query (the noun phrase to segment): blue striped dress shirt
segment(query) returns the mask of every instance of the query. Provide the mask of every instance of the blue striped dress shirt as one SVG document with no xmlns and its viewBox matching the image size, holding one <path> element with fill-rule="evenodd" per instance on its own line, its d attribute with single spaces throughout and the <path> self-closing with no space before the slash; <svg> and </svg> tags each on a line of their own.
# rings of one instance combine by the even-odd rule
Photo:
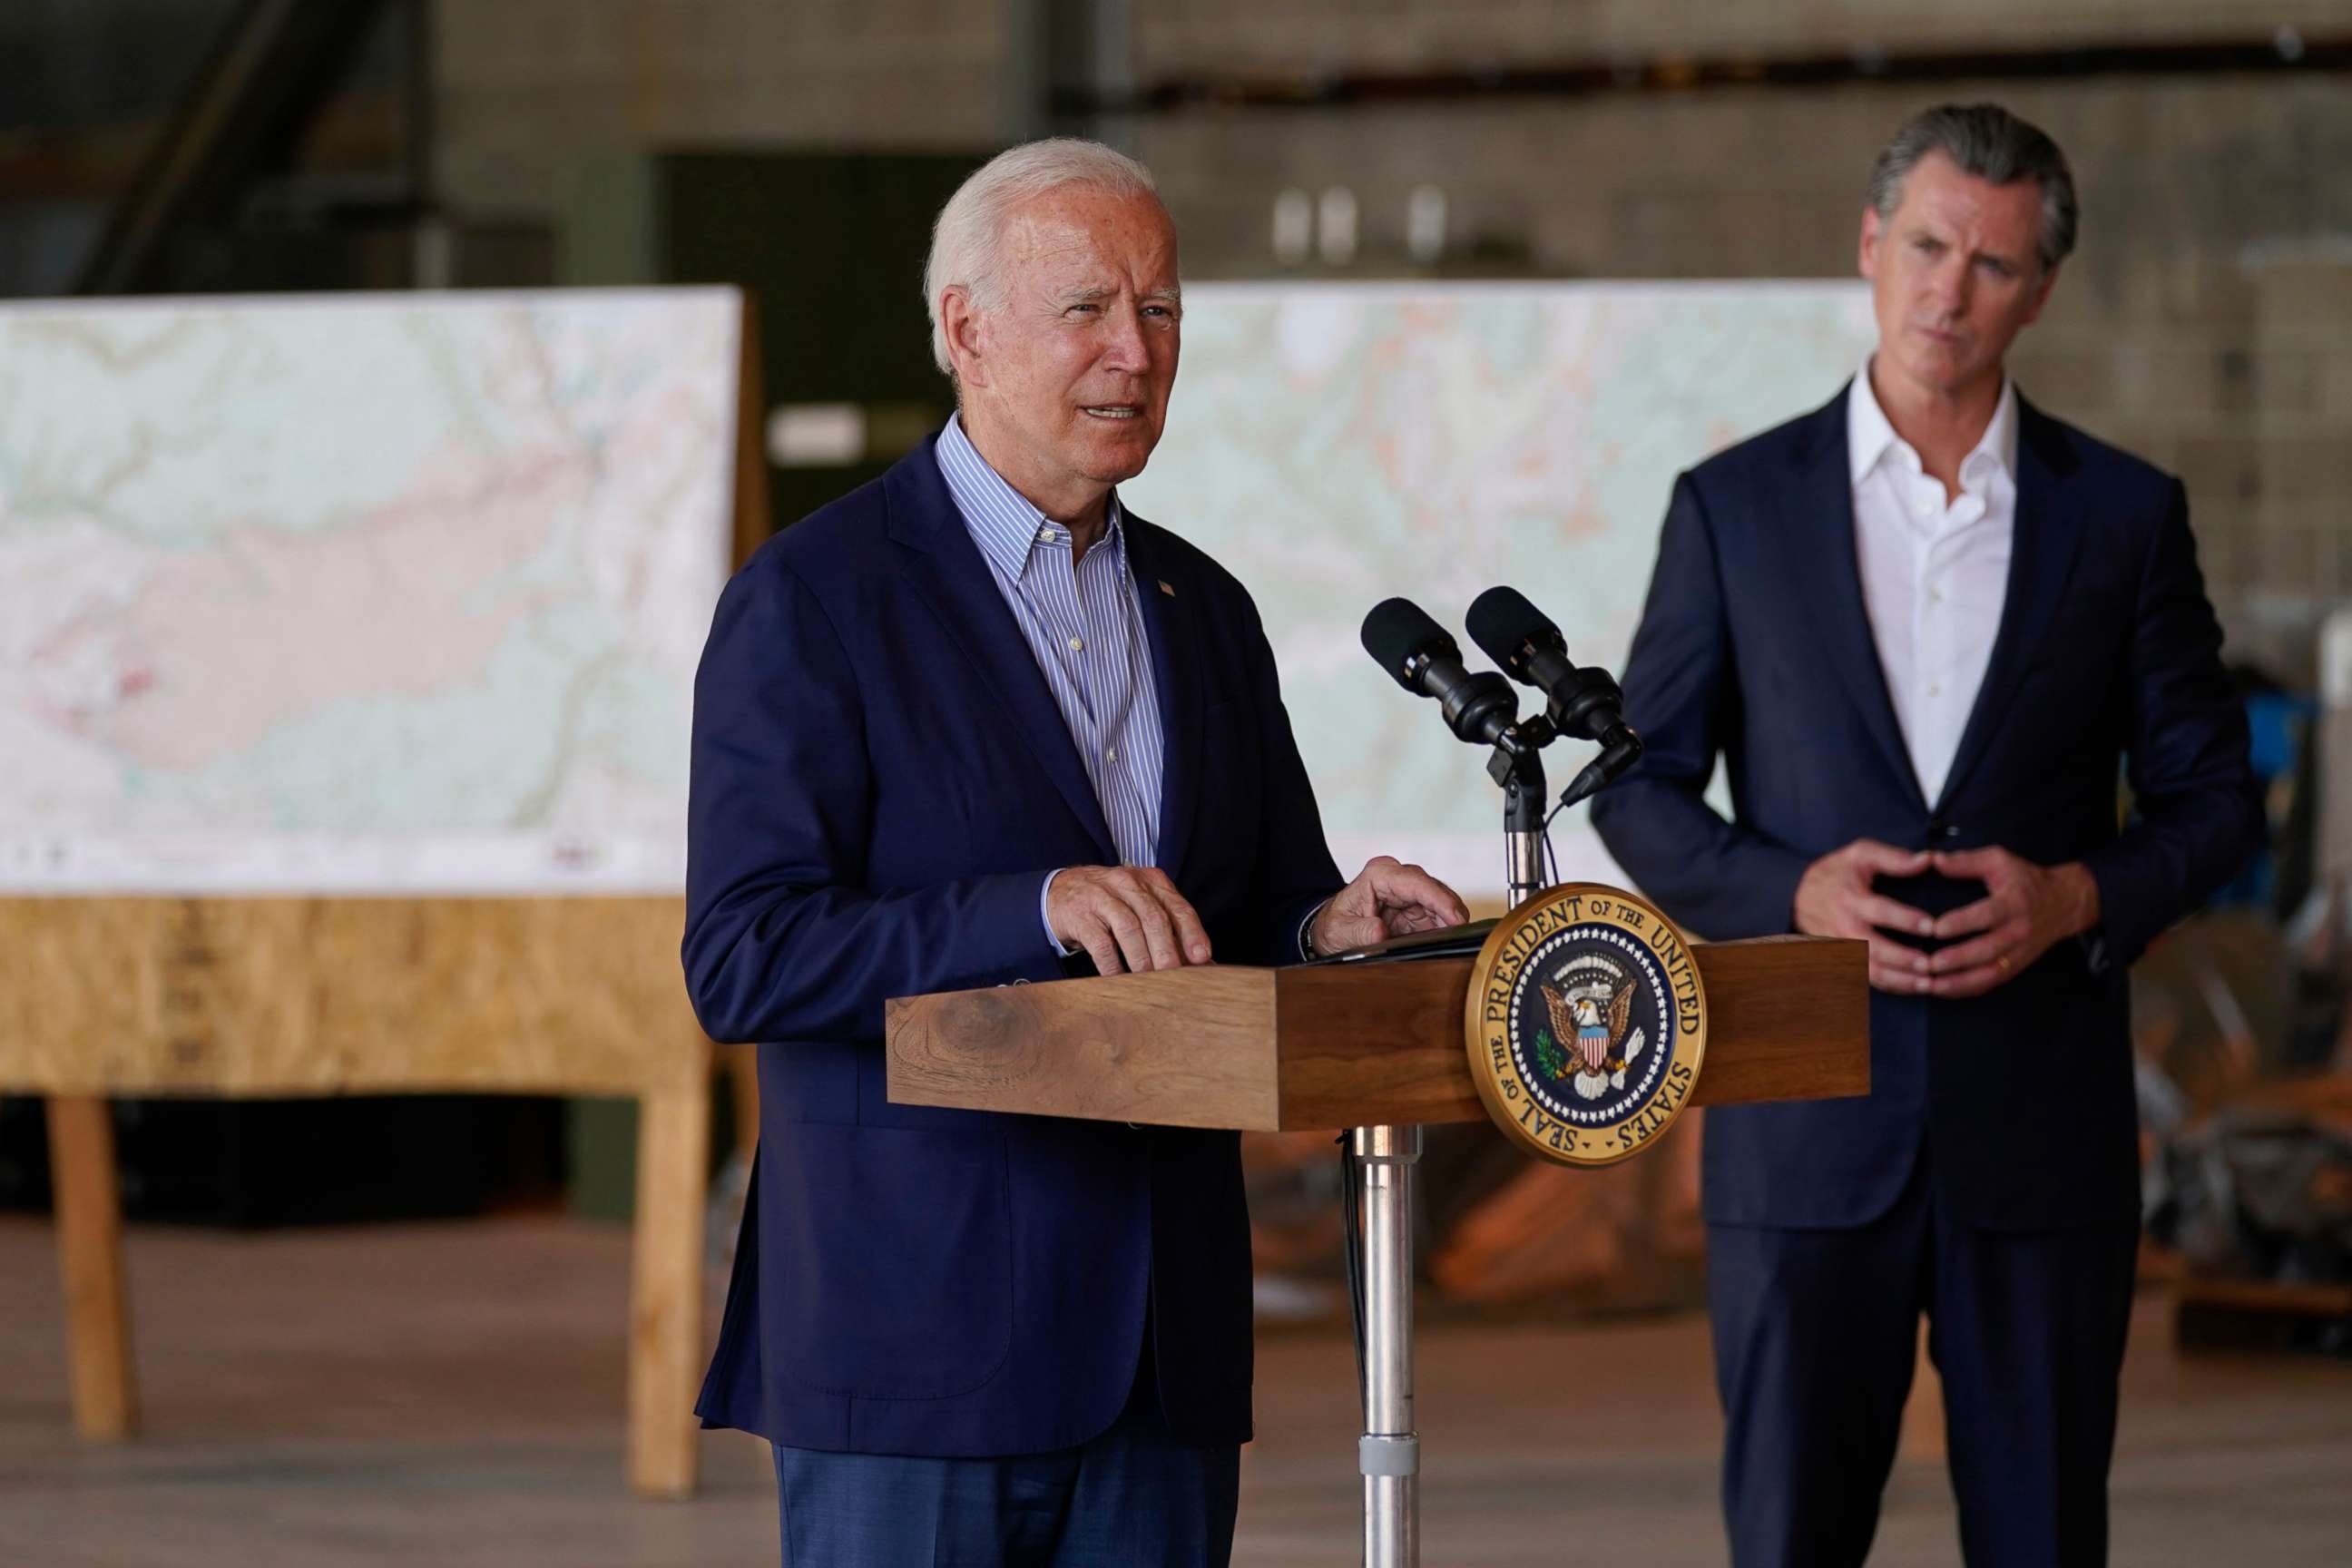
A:
<svg viewBox="0 0 2352 1568">
<path fill-rule="evenodd" d="M 1044 676 L 1087 773 L 1123 865 L 1154 865 L 1162 784 L 1163 737 L 1148 640 L 1127 555 L 1121 510 L 1115 492 L 1108 500 L 1106 532 L 1074 562 L 1068 528 L 1044 514 L 995 472 L 971 443 L 957 417 L 951 417 L 936 445 L 936 457 L 950 493 Z M 1056 869 L 1040 886 L 1040 916 L 1049 942 L 1064 952 L 1045 917 L 1045 899 Z"/>
</svg>

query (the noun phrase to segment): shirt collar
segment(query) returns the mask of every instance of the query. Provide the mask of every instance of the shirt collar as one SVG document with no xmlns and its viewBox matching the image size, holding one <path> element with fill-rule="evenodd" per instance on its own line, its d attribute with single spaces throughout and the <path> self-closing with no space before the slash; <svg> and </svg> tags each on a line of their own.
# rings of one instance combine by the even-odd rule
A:
<svg viewBox="0 0 2352 1568">
<path fill-rule="evenodd" d="M 1851 483 L 1857 486 L 1899 444 L 1916 469 L 1916 456 L 1895 432 L 1876 399 L 1870 382 L 1870 359 L 1866 359 L 1853 380 L 1846 408 Z M 2002 390 L 1983 434 L 1959 467 L 1963 482 L 1989 460 L 2013 483 L 2016 468 L 2019 420 L 2013 378 L 2004 375 Z"/>
<path fill-rule="evenodd" d="M 979 454 L 961 426 L 960 416 L 951 416 L 937 443 L 936 453 L 942 477 L 973 541 L 992 567 L 1008 581 L 1018 582 L 1043 531 L 1052 529 L 1057 543 L 1067 544 L 1067 528 L 1050 519 L 1012 486 Z M 1116 559 L 1125 561 L 1121 508 L 1115 490 L 1108 497 L 1106 534 L 1097 546 L 1110 543 Z"/>
</svg>

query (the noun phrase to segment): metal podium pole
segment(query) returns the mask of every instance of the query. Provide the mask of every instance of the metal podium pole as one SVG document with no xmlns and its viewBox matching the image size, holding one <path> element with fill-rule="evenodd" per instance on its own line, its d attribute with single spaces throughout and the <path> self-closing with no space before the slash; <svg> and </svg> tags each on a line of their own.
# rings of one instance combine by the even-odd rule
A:
<svg viewBox="0 0 2352 1568">
<path fill-rule="evenodd" d="M 1549 886 L 1544 864 L 1544 839 L 1540 829 L 1532 831 L 1511 831 L 1507 833 L 1508 865 L 1508 894 L 1510 907 L 1514 909 Z"/>
<path fill-rule="evenodd" d="M 1349 1133 L 1361 1229 L 1362 1361 L 1365 1427 L 1358 1445 L 1364 1500 L 1363 1568 L 1420 1568 L 1419 1441 L 1413 1424 L 1413 1171 L 1423 1151 L 1421 1127 L 1383 1125 L 1354 1128 Z M 1507 876 L 1514 909 L 1548 886 L 1544 833 L 1547 795 L 1538 742 L 1497 751 L 1488 771 L 1506 791 Z"/>
<path fill-rule="evenodd" d="M 1364 1568 L 1417 1568 L 1420 1563 L 1419 1441 L 1413 1426 L 1413 1319 L 1412 1201 L 1414 1167 L 1421 1157 L 1423 1139 L 1419 1126 L 1373 1126 L 1352 1129 L 1349 1136 L 1358 1168 L 1363 1241 L 1365 1430 L 1360 1439 L 1360 1469 L 1364 1479 Z"/>
</svg>

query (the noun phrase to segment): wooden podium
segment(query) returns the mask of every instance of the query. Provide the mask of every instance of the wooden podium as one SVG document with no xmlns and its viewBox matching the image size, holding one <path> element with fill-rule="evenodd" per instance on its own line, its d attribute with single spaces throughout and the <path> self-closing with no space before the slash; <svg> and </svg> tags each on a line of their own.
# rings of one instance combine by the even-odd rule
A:
<svg viewBox="0 0 2352 1568">
<path fill-rule="evenodd" d="M 1412 1423 L 1412 1191 L 1422 1124 L 1486 1120 L 1465 1049 L 1465 1011 L 1475 961 L 1469 957 L 1272 969 L 1218 966 L 893 999 L 887 1008 L 887 1090 L 894 1102 L 1242 1131 L 1349 1130 L 1362 1204 L 1366 1429 L 1359 1444 L 1365 1494 L 1365 1563 L 1386 1568 L 1419 1563 L 1418 1444 Z M 1867 947 L 1863 942 L 1788 937 L 1692 946 L 1711 1014 L 1704 1063 L 1689 1103 L 1722 1104 L 1861 1095 L 1869 1092 Z"/>
</svg>

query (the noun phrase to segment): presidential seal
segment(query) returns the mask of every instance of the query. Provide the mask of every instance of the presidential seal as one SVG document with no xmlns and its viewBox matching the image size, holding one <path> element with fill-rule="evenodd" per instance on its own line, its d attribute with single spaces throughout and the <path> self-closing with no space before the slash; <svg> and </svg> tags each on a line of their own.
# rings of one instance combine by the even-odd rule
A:
<svg viewBox="0 0 2352 1568">
<path fill-rule="evenodd" d="M 1665 1131 L 1689 1100 L 1703 1062 L 1707 1018 L 1704 990 L 1686 939 L 1663 914 L 1643 900 L 1606 886 L 1575 883 L 1541 893 L 1496 923 L 1478 955 L 1466 1004 L 1465 1035 L 1473 1080 L 1492 1119 L 1525 1151 L 1560 1163 L 1602 1166 L 1631 1156 Z"/>
</svg>

